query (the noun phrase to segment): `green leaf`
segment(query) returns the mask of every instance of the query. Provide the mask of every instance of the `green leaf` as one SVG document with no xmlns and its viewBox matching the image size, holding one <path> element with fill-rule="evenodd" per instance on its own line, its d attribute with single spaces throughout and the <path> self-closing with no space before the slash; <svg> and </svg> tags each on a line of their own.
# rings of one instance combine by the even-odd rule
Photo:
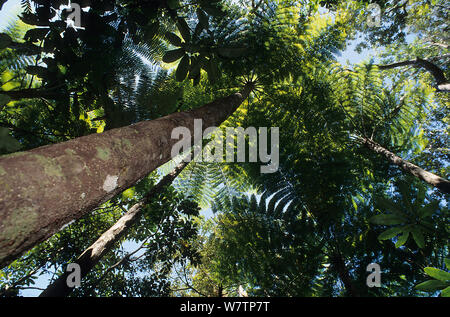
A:
<svg viewBox="0 0 450 317">
<path fill-rule="evenodd" d="M 445 258 L 444 261 L 447 269 L 450 270 L 450 258 Z"/>
<path fill-rule="evenodd" d="M 163 61 L 166 63 L 171 63 L 176 61 L 183 57 L 185 54 L 185 50 L 181 48 L 179 49 L 173 50 L 166 52 L 166 53 L 163 58 Z"/>
<path fill-rule="evenodd" d="M 425 267 L 427 268 L 424 268 L 425 273 L 431 277 L 440 281 L 445 282 L 450 281 L 450 273 L 448 272 L 446 272 L 437 268 L 429 267 Z"/>
<path fill-rule="evenodd" d="M 179 17 L 177 20 L 177 27 L 179 30 L 185 42 L 190 42 L 191 38 L 190 31 L 190 29 L 188 25 L 185 20 Z"/>
<path fill-rule="evenodd" d="M 387 230 L 380 234 L 378 237 L 379 240 L 388 240 L 393 238 L 399 234 L 403 232 L 402 227 L 395 227 Z"/>
<path fill-rule="evenodd" d="M 196 77 L 200 75 L 201 67 L 202 67 L 203 59 L 202 57 L 196 57 L 198 58 L 193 58 L 191 61 L 191 65 L 189 73 L 189 79 L 195 79 Z"/>
<path fill-rule="evenodd" d="M 437 280 L 429 280 L 415 286 L 415 290 L 416 289 L 421 291 L 432 292 L 443 289 L 447 287 L 447 284 Z"/>
<path fill-rule="evenodd" d="M 135 188 L 133 187 L 131 188 L 130 188 L 122 193 L 122 197 L 125 199 L 132 199 L 135 195 Z"/>
<path fill-rule="evenodd" d="M 2 94 L 0 94 L 0 106 L 3 106 L 7 104 L 11 101 L 11 98 L 9 96 Z"/>
<path fill-rule="evenodd" d="M 439 202 L 437 201 L 433 201 L 425 206 L 418 209 L 417 214 L 421 220 L 422 219 L 429 217 L 433 215 L 435 211 L 437 211 L 439 207 Z"/>
<path fill-rule="evenodd" d="M 12 41 L 11 37 L 7 34 L 4 33 L 0 33 L 0 49 L 4 49 L 8 47 L 11 43 Z"/>
<path fill-rule="evenodd" d="M 176 73 L 176 80 L 180 82 L 184 80 L 186 77 L 188 73 L 190 65 L 190 57 L 187 55 L 185 55 L 181 60 L 178 66 Z"/>
<path fill-rule="evenodd" d="M 197 16 L 200 23 L 204 29 L 208 29 L 209 27 L 209 18 L 205 12 L 201 9 L 197 9 Z"/>
<path fill-rule="evenodd" d="M 395 247 L 397 248 L 404 245 L 408 239 L 409 235 L 409 232 L 405 232 L 401 235 L 400 235 L 396 243 L 395 242 Z"/>
<path fill-rule="evenodd" d="M 388 211 L 396 214 L 399 216 L 405 215 L 404 214 L 401 207 L 396 204 L 396 203 L 389 199 L 381 196 L 377 196 L 376 198 L 375 196 L 375 202 L 380 210 L 384 211 L 384 212 Z"/>
<path fill-rule="evenodd" d="M 380 225 L 393 225 L 402 224 L 406 222 L 406 220 L 402 217 L 396 216 L 398 215 L 385 214 L 381 214 L 379 215 L 375 215 L 368 220 L 372 223 Z"/>
<path fill-rule="evenodd" d="M 9 134 L 10 132 L 8 128 L 6 128 L 0 127 L 0 150 L 2 150 L 7 153 L 15 152 L 19 150 L 21 148 L 21 144 L 14 138 Z"/>
<path fill-rule="evenodd" d="M 419 227 L 414 227 L 413 231 L 412 229 L 411 231 L 413 238 L 418 246 L 420 248 L 424 248 L 425 244 L 424 237 L 422 232 Z"/>
<path fill-rule="evenodd" d="M 175 34 L 171 32 L 167 32 L 165 35 L 167 39 L 173 46 L 180 47 L 182 46 L 182 42 L 181 38 L 180 38 Z"/>
<path fill-rule="evenodd" d="M 448 287 L 443 290 L 442 289 L 441 296 L 444 297 L 450 297 L 450 286 Z"/>
<path fill-rule="evenodd" d="M 424 203 L 426 195 L 426 187 L 424 186 L 418 186 L 418 191 L 414 205 L 414 206 L 416 209 L 416 210 Z"/>
<path fill-rule="evenodd" d="M 356 212 L 358 210 L 358 206 L 353 197 L 352 196 L 352 200 L 351 198 L 353 206 Z"/>
</svg>

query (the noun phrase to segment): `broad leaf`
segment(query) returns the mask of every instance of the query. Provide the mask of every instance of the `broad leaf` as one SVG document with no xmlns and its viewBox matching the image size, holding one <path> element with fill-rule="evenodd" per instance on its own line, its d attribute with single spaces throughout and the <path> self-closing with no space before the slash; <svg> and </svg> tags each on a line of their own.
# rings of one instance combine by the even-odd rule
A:
<svg viewBox="0 0 450 317">
<path fill-rule="evenodd" d="M 375 197 L 375 202 L 378 206 L 383 212 L 391 212 L 396 214 L 400 216 L 404 215 L 404 212 L 403 212 L 401 207 L 391 200 L 387 198 L 379 196 Z"/>
<path fill-rule="evenodd" d="M 209 19 L 205 12 L 203 10 L 199 9 L 197 9 L 197 16 L 200 23 L 204 29 L 208 29 L 209 27 Z"/>
<path fill-rule="evenodd" d="M 180 18 L 178 18 L 177 27 L 179 30 L 185 42 L 190 42 L 191 38 L 190 31 L 190 29 L 188 25 L 184 19 Z"/>
<path fill-rule="evenodd" d="M 444 282 L 450 281 L 450 273 L 448 272 L 446 272 L 437 268 L 430 267 L 426 267 L 424 270 L 426 274 L 433 278 L 441 281 Z"/>
<path fill-rule="evenodd" d="M 432 216 L 434 213 L 439 207 L 439 203 L 438 201 L 434 201 L 421 208 L 417 211 L 417 215 L 422 219 Z"/>
<path fill-rule="evenodd" d="M 176 71 L 176 80 L 180 82 L 184 80 L 186 77 L 188 73 L 190 65 L 190 57 L 187 55 L 185 55 L 181 60 Z"/>
<path fill-rule="evenodd" d="M 415 289 L 422 291 L 431 292 L 438 291 L 436 290 L 441 290 L 447 287 L 447 284 L 441 281 L 437 280 L 429 280 L 415 286 Z"/>
<path fill-rule="evenodd" d="M 424 237 L 422 232 L 419 227 L 415 227 L 411 232 L 414 239 L 419 248 L 424 248 L 425 244 Z"/>
<path fill-rule="evenodd" d="M 173 46 L 180 47 L 182 46 L 182 40 L 175 34 L 171 32 L 167 32 L 165 35 L 166 37 Z"/>
<path fill-rule="evenodd" d="M 386 214 L 383 214 L 379 215 L 375 215 L 368 220 L 372 223 L 380 225 L 393 225 L 402 224 L 406 222 L 406 220 L 402 217 L 397 216 L 397 215 Z"/>
<path fill-rule="evenodd" d="M 397 248 L 404 245 L 408 239 L 409 235 L 409 232 L 405 232 L 401 235 L 400 235 L 396 243 L 395 242 L 395 247 Z"/>
<path fill-rule="evenodd" d="M 387 230 L 380 234 L 378 237 L 379 240 L 386 240 L 394 238 L 394 237 L 403 232 L 403 227 L 395 227 Z"/>
<path fill-rule="evenodd" d="M 0 128 L 0 150 L 4 152 L 9 153 L 17 151 L 21 148 L 21 144 L 14 138 L 8 133 L 10 133 L 9 129 L 1 127 Z"/>
<path fill-rule="evenodd" d="M 163 58 L 163 61 L 166 63 L 171 63 L 176 61 L 183 57 L 185 54 L 185 50 L 181 48 L 179 49 L 173 50 L 166 52 L 166 53 Z"/>
<path fill-rule="evenodd" d="M 203 59 L 202 57 L 196 57 L 198 58 L 193 58 L 191 61 L 191 65 L 189 73 L 189 79 L 195 79 L 196 77 L 200 75 L 201 67 L 202 67 Z"/>
<path fill-rule="evenodd" d="M 450 286 L 448 287 L 443 290 L 442 289 L 441 296 L 444 297 L 450 297 Z"/>
</svg>

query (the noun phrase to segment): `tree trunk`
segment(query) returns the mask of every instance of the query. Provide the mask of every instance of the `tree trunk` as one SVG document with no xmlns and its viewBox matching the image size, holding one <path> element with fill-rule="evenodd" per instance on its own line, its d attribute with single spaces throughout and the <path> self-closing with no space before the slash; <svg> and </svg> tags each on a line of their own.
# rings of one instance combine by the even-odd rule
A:
<svg viewBox="0 0 450 317">
<path fill-rule="evenodd" d="M 240 92 L 214 101 L 200 108 L 185 112 L 179 112 L 158 119 L 83 137 L 57 144 L 0 157 L 0 270 L 26 251 L 59 231 L 66 224 L 81 217 L 101 204 L 134 185 L 158 167 L 170 160 L 172 147 L 178 140 L 171 139 L 172 129 L 179 127 L 189 128 L 193 139 L 194 119 L 202 119 L 204 129 L 213 126 L 218 126 L 232 114 L 248 96 L 254 87 L 251 82 Z"/>
<path fill-rule="evenodd" d="M 338 274 L 340 279 L 344 285 L 345 288 L 347 292 L 350 297 L 358 297 L 360 296 L 358 291 L 353 282 L 349 272 L 346 266 L 343 258 L 341 254 L 337 254 L 333 256 L 333 265 Z"/>
<path fill-rule="evenodd" d="M 380 145 L 371 140 L 367 138 L 362 138 L 364 145 L 371 150 L 386 157 L 390 162 L 398 166 L 407 172 L 435 187 L 441 191 L 445 193 L 450 193 L 450 181 L 447 180 L 430 172 L 426 171 L 419 167 L 407 161 L 396 155 Z"/>
<path fill-rule="evenodd" d="M 80 255 L 74 263 L 78 264 L 81 269 L 81 278 L 85 277 L 90 271 L 111 249 L 131 228 L 142 216 L 143 207 L 158 193 L 161 191 L 175 179 L 186 166 L 188 162 L 181 162 L 171 173 L 166 176 L 146 194 L 143 200 L 132 206 L 127 213 L 120 218 L 112 227 L 101 235 L 99 239 L 95 242 Z M 39 297 L 64 297 L 69 295 L 74 289 L 67 286 L 67 279 L 70 273 L 65 272 L 41 293 Z"/>
<path fill-rule="evenodd" d="M 395 68 L 399 67 L 408 66 L 420 67 L 426 69 L 434 78 L 436 82 L 436 87 L 438 91 L 445 92 L 450 92 L 450 84 L 441 68 L 440 68 L 429 60 L 425 60 L 420 58 L 415 59 L 417 60 L 411 60 L 385 65 L 377 65 L 380 70 L 386 70 Z"/>
</svg>

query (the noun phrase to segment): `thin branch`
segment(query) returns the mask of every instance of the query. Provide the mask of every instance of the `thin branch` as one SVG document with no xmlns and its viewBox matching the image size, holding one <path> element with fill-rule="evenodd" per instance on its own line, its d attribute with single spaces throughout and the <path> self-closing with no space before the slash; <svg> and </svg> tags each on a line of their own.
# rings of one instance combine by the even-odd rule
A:
<svg viewBox="0 0 450 317">
<path fill-rule="evenodd" d="M 409 60 L 390 64 L 384 65 L 375 65 L 381 70 L 387 70 L 405 66 L 412 66 L 422 68 L 426 70 L 434 77 L 438 91 L 446 92 L 450 92 L 450 83 L 447 79 L 444 73 L 440 67 L 430 61 L 430 57 L 428 60 L 417 58 L 414 60 Z"/>
</svg>

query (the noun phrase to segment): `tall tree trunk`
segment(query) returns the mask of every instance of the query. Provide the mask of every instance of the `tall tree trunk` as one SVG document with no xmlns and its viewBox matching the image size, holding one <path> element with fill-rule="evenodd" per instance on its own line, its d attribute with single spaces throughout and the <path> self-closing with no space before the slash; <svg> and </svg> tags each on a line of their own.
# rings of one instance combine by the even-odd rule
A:
<svg viewBox="0 0 450 317">
<path fill-rule="evenodd" d="M 170 160 L 172 147 L 178 140 L 171 139 L 172 129 L 179 127 L 187 127 L 191 132 L 193 139 L 194 119 L 203 119 L 203 129 L 213 126 L 218 126 L 232 114 L 248 96 L 254 87 L 254 83 L 248 83 L 242 91 L 214 101 L 200 108 L 185 112 L 179 112 L 158 119 L 83 137 L 57 144 L 0 157 L 0 268 L 4 267 L 29 249 L 53 235 L 68 223 L 79 218 L 116 195 L 131 187 L 158 167 Z"/>
<path fill-rule="evenodd" d="M 342 255 L 339 253 L 333 256 L 333 265 L 338 274 L 340 279 L 344 285 L 345 288 L 347 292 L 350 297 L 358 297 L 360 296 L 358 291 L 352 280 L 352 279 L 343 259 Z"/>
<path fill-rule="evenodd" d="M 436 82 L 436 87 L 438 91 L 445 92 L 450 92 L 450 84 L 441 68 L 440 68 L 429 60 L 425 60 L 420 58 L 415 59 L 417 60 L 409 60 L 395 63 L 386 65 L 377 65 L 380 70 L 386 70 L 406 66 L 411 66 L 423 68 L 427 70 L 434 78 Z"/>
<path fill-rule="evenodd" d="M 158 193 L 160 192 L 175 179 L 186 166 L 188 162 L 181 162 L 171 173 L 167 175 L 156 185 L 151 189 L 141 201 L 131 207 L 128 212 L 119 219 L 112 227 L 102 234 L 98 240 L 96 241 L 80 255 L 74 263 L 78 264 L 81 269 L 81 278 L 85 277 L 91 270 L 111 249 L 131 228 L 142 216 L 143 207 Z M 65 272 L 41 293 L 39 297 L 64 297 L 69 295 L 74 289 L 67 286 L 67 279 L 70 273 Z"/>
<path fill-rule="evenodd" d="M 445 193 L 450 193 L 450 181 L 443 178 L 430 172 L 426 171 L 419 167 L 405 160 L 378 144 L 371 140 L 367 138 L 362 138 L 363 143 L 366 147 L 375 152 L 384 156 L 392 163 L 402 168 L 405 172 L 409 173 L 433 186 L 437 188 L 441 191 Z"/>
</svg>

